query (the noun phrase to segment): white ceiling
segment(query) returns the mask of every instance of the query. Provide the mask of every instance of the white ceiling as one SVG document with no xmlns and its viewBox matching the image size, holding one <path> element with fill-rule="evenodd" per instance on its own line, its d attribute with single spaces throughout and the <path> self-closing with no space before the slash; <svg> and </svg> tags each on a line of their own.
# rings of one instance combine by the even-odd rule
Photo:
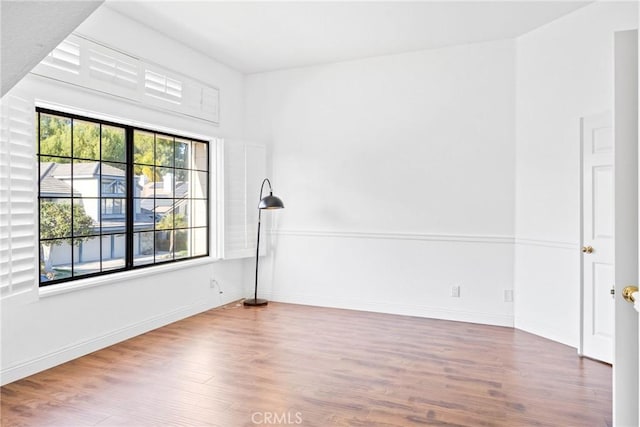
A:
<svg viewBox="0 0 640 427">
<path fill-rule="evenodd" d="M 538 27 L 589 3 L 573 1 L 475 1 L 467 2 L 439 1 L 406 2 L 398 1 L 289 2 L 139 1 L 106 0 L 105 6 L 124 14 L 244 73 L 252 73 L 432 48 L 516 37 Z"/>
<path fill-rule="evenodd" d="M 0 63 L 1 87 L 2 96 L 8 91 L 97 8 L 105 0 L 63 1 L 44 0 L 40 1 L 15 1 L 1 0 L 0 5 L 0 23 L 1 59 Z"/>
</svg>

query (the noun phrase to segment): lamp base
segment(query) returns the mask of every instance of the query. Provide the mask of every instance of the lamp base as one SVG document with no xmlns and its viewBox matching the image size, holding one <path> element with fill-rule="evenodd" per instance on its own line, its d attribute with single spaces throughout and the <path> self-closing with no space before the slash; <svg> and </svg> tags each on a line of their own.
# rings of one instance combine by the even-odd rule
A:
<svg viewBox="0 0 640 427">
<path fill-rule="evenodd" d="M 251 298 L 253 299 L 245 299 L 243 303 L 244 306 L 264 306 L 268 304 L 268 300 L 259 298 L 255 299 Z"/>
</svg>

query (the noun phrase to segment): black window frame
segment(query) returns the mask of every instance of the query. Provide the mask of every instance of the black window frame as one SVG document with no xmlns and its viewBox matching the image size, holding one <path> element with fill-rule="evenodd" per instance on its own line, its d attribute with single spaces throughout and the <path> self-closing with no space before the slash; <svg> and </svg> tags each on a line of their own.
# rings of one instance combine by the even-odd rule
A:
<svg viewBox="0 0 640 427">
<path fill-rule="evenodd" d="M 102 131 L 100 135 L 98 149 L 100 154 L 98 159 L 90 159 L 74 156 L 73 147 L 73 124 L 74 120 L 98 124 L 102 130 L 102 125 L 124 129 L 125 147 L 125 162 L 119 162 L 126 167 L 125 174 L 126 196 L 117 198 L 122 199 L 122 207 L 125 211 L 125 232 L 111 232 L 103 233 L 103 201 L 114 198 L 113 194 L 102 194 L 102 173 L 98 179 L 98 194 L 97 198 L 99 222 L 99 232 L 90 235 L 90 237 L 99 239 L 100 257 L 100 271 L 75 276 L 73 272 L 75 267 L 73 238 L 82 236 L 73 236 L 56 238 L 55 240 L 70 240 L 71 252 L 71 276 L 57 279 L 44 278 L 40 266 L 43 262 L 43 251 L 39 249 L 39 287 L 43 287 L 100 276 L 105 276 L 120 272 L 136 270 L 187 261 L 210 256 L 211 242 L 211 149 L 209 141 L 155 129 L 135 126 L 36 106 L 37 142 L 36 152 L 38 163 L 38 247 L 41 248 L 42 237 L 41 226 L 41 201 L 53 198 L 42 196 L 41 159 L 55 157 L 68 160 L 74 166 L 74 160 L 99 162 L 102 166 Z M 135 188 L 136 182 L 134 158 L 134 132 L 149 133 L 173 138 L 174 153 L 177 144 L 176 140 L 189 141 L 193 147 L 196 143 L 204 144 L 206 151 L 206 170 L 197 169 L 195 165 L 188 167 L 166 166 L 158 166 L 166 169 L 181 170 L 192 176 L 198 173 L 204 173 L 206 178 L 205 198 L 186 197 L 179 200 L 198 200 L 206 205 L 204 226 L 189 226 L 176 228 L 175 215 L 172 232 L 184 230 L 204 230 L 206 237 L 206 249 L 204 253 L 193 255 L 193 241 L 188 256 L 176 258 L 176 252 L 174 247 L 172 259 L 157 261 L 156 233 L 165 230 L 156 228 L 158 223 L 154 220 L 152 230 L 154 238 L 153 262 L 136 265 L 134 252 L 135 218 L 134 204 L 136 199 Z M 71 143 L 69 156 L 53 156 L 49 153 L 41 154 L 41 114 L 59 117 L 71 120 Z M 120 268 L 102 270 L 103 256 L 103 236 L 111 236 L 111 245 L 113 245 L 113 237 L 120 235 L 125 235 L 125 265 Z M 73 208 L 75 199 L 81 199 L 83 195 L 75 196 L 73 188 L 68 196 L 71 206 L 71 219 L 73 223 Z M 172 198 L 174 210 L 178 199 L 174 193 Z M 73 166 L 71 168 L 71 181 L 73 182 Z M 188 185 L 194 185 L 191 178 Z M 157 201 L 155 194 L 152 200 Z M 113 160 L 105 160 L 107 164 Z"/>
</svg>

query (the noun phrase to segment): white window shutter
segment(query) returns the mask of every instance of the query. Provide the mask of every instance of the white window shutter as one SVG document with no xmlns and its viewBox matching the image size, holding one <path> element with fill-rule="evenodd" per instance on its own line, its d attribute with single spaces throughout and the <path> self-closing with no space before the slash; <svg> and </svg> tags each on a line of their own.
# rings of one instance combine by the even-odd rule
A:
<svg viewBox="0 0 640 427">
<path fill-rule="evenodd" d="M 167 72 L 159 70 L 157 67 L 152 70 L 147 66 L 145 70 L 144 91 L 146 96 L 152 97 L 151 101 L 158 100 L 178 105 L 182 105 L 182 89 L 183 83 L 180 79 L 169 76 Z"/>
<path fill-rule="evenodd" d="M 266 166 L 266 150 L 264 146 L 235 142 L 225 142 L 224 149 L 224 190 L 225 194 L 224 229 L 224 259 L 255 257 L 257 231 L 257 207 L 259 200 L 259 192 L 261 183 L 265 176 Z"/>
<path fill-rule="evenodd" d="M 140 61 L 136 58 L 130 56 L 94 43 L 87 42 L 87 49 L 86 53 L 88 72 L 88 85 L 95 88 L 97 90 L 131 99 L 138 97 L 139 89 L 141 79 L 140 74 Z"/>
<path fill-rule="evenodd" d="M 205 86 L 197 82 L 185 79 L 182 89 L 182 108 L 184 113 L 192 116 L 217 123 L 219 123 L 219 89 Z"/>
<path fill-rule="evenodd" d="M 36 291 L 38 285 L 37 226 L 36 207 L 36 187 L 37 164 L 35 160 L 35 149 L 34 126 L 35 109 L 33 100 L 26 97 L 21 97 L 10 92 L 2 98 L 0 157 L 0 221 L 0 298 L 28 294 Z"/>
<path fill-rule="evenodd" d="M 224 150 L 224 258 L 229 259 L 246 257 L 250 256 L 247 238 L 247 231 L 246 226 L 247 222 L 246 213 L 247 209 L 245 191 L 245 151 L 244 144 L 225 141 Z"/>
<path fill-rule="evenodd" d="M 246 228 L 247 232 L 247 238 L 252 255 L 255 256 L 255 251 L 257 236 L 258 208 L 261 185 L 265 177 L 266 155 L 265 147 L 257 145 L 247 144 L 245 147 L 245 160 L 246 180 L 245 184 L 247 204 L 247 224 Z M 262 217 L 261 238 L 260 255 L 266 255 L 267 241 L 267 226 L 269 222 L 269 216 L 263 213 Z M 268 195 L 268 185 L 265 185 L 263 195 Z"/>
<path fill-rule="evenodd" d="M 199 112 L 199 116 L 207 120 L 213 121 L 215 123 L 219 123 L 219 90 L 216 88 L 206 87 L 202 87 L 201 94 L 201 100 Z"/>
<path fill-rule="evenodd" d="M 45 75 L 55 78 L 75 83 L 79 83 L 81 70 L 81 61 L 82 39 L 71 35 L 64 40 L 37 65 L 32 72 L 36 74 Z"/>
<path fill-rule="evenodd" d="M 76 34 L 72 34 L 59 45 L 38 65 L 30 72 L 33 74 L 123 98 L 147 106 L 161 109 L 218 124 L 220 115 L 219 106 L 219 89 L 183 74 Z"/>
</svg>

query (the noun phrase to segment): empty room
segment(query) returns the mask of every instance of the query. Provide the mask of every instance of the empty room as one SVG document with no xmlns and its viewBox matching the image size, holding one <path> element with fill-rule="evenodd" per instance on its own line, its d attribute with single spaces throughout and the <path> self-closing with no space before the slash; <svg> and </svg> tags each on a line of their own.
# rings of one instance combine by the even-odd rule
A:
<svg viewBox="0 0 640 427">
<path fill-rule="evenodd" d="M 33 1 L 1 0 L 0 283 L 0 417 L 2 426 L 476 426 L 633 426 L 639 426 L 638 55 L 638 1 Z"/>
</svg>

